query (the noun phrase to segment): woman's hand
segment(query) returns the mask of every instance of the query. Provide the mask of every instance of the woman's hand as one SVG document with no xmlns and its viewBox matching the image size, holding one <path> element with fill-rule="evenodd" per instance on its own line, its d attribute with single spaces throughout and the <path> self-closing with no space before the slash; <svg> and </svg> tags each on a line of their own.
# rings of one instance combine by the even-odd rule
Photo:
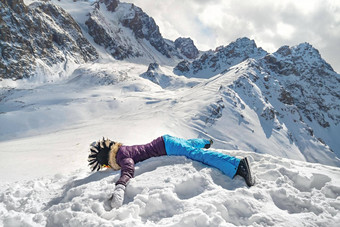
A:
<svg viewBox="0 0 340 227">
<path fill-rule="evenodd" d="M 125 190 L 125 186 L 121 184 L 120 184 L 116 185 L 116 186 L 112 196 L 111 205 L 112 208 L 119 208 L 123 203 Z"/>
</svg>

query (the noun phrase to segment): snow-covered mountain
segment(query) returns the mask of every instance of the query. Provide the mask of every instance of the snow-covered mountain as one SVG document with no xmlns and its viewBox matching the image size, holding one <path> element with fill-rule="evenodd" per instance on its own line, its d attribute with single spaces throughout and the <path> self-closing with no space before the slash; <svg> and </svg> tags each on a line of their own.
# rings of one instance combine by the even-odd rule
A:
<svg viewBox="0 0 340 227">
<path fill-rule="evenodd" d="M 257 46 L 254 40 L 240 38 L 229 44 L 209 51 L 199 51 L 190 38 L 179 38 L 174 41 L 164 39 L 155 21 L 135 5 L 114 0 L 84 1 L 54 0 L 50 1 L 28 0 L 0 0 L 0 143 L 1 188 L 0 193 L 0 225 L 9 226 L 237 226 L 301 226 L 336 226 L 340 219 L 340 140 L 340 77 L 310 44 L 304 43 L 290 47 L 285 45 L 272 54 Z M 184 138 L 201 137 L 214 139 L 213 150 L 237 156 L 250 156 L 257 182 L 254 187 L 248 188 L 241 178 L 229 179 L 217 170 L 181 157 L 165 157 L 150 159 L 136 165 L 136 177 L 129 183 L 123 205 L 120 209 L 109 211 L 107 200 L 120 173 L 109 170 L 90 174 L 87 162 L 89 144 L 103 136 L 128 144 L 139 144 L 148 142 L 164 133 Z"/>
<path fill-rule="evenodd" d="M 18 79 L 30 77 L 35 75 L 40 71 L 45 74 L 54 73 L 58 70 L 60 74 L 64 74 L 68 69 L 70 62 L 78 63 L 79 64 L 97 59 L 98 55 L 96 51 L 83 35 L 79 26 L 73 18 L 61 8 L 49 2 L 35 2 L 27 7 L 22 0 L 2 0 L 0 3 L 0 50 L 1 54 L 0 63 L 0 78 L 5 78 Z"/>
<path fill-rule="evenodd" d="M 258 48 L 254 40 L 251 40 L 245 37 L 246 38 L 240 38 L 225 47 L 223 46 L 219 47 L 214 51 L 209 51 L 203 54 L 200 58 L 193 61 L 183 60 L 174 68 L 174 72 L 179 75 L 185 75 L 189 77 L 209 78 L 218 74 L 228 69 L 229 68 L 242 62 L 249 58 L 258 59 L 263 57 L 268 53 L 261 48 Z"/>
<path fill-rule="evenodd" d="M 198 57 L 199 55 L 199 51 L 195 45 L 194 44 L 193 40 L 189 38 L 185 38 L 182 37 L 178 38 L 177 38 L 174 43 L 176 48 L 180 51 L 180 53 L 184 55 L 186 58 L 190 59 L 194 59 Z"/>
<path fill-rule="evenodd" d="M 93 37 L 95 43 L 103 47 L 116 59 L 121 60 L 125 59 L 136 60 L 145 63 L 149 63 L 155 61 L 163 64 L 172 65 L 184 57 L 195 58 L 198 54 L 198 50 L 190 39 L 178 39 L 176 43 L 169 40 L 164 39 L 161 34 L 158 27 L 153 18 L 148 16 L 142 9 L 132 4 L 124 3 L 117 0 L 101 0 L 96 2 L 93 10 L 85 23 L 88 29 L 89 34 Z"/>
</svg>

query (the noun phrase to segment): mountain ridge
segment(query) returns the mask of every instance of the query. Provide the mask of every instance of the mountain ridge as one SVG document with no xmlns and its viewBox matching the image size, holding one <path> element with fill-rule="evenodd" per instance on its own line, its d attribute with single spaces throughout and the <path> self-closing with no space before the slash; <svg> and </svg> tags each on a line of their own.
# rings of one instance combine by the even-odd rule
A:
<svg viewBox="0 0 340 227">
<path fill-rule="evenodd" d="M 1 8 L 0 13 L 1 34 L 0 42 L 1 46 L 0 71 L 0 78 L 10 78 L 17 79 L 28 78 L 35 74 L 39 66 L 47 69 L 59 64 L 61 65 L 61 72 L 66 70 L 68 60 L 79 64 L 95 60 L 99 57 L 96 51 L 83 36 L 79 26 L 70 15 L 66 13 L 63 9 L 48 2 L 35 2 L 27 7 L 22 0 L 13 0 L 15 1 L 2 0 L 0 3 Z"/>
</svg>

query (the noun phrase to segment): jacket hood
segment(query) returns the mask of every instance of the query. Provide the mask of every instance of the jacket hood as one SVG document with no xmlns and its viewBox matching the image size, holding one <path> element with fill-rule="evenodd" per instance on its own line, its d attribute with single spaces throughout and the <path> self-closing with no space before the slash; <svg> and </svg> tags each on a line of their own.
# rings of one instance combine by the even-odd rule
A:
<svg viewBox="0 0 340 227">
<path fill-rule="evenodd" d="M 122 143 L 118 143 L 118 142 L 114 144 L 111 148 L 109 152 L 109 157 L 108 161 L 109 165 L 112 169 L 117 170 L 121 169 L 120 165 L 117 162 L 116 157 L 117 153 L 119 150 L 119 149 L 122 145 Z"/>
</svg>

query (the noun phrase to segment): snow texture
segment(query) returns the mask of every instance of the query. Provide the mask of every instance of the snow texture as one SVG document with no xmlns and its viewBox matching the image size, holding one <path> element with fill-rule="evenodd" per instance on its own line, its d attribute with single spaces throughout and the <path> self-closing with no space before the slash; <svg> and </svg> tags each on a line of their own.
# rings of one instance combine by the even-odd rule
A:
<svg viewBox="0 0 340 227">
<path fill-rule="evenodd" d="M 302 161 L 306 159 L 293 144 L 289 146 L 281 133 L 284 129 L 268 138 L 263 130 L 269 130 L 258 122 L 256 114 L 239 98 L 239 104 L 231 108 L 236 103 L 228 103 L 216 96 L 220 82 L 227 84 L 235 80 L 231 75 L 204 81 L 192 88 L 184 86 L 177 90 L 163 89 L 158 85 L 139 76 L 147 67 L 128 63 L 84 65 L 66 79 L 58 82 L 37 84 L 29 81 L 17 82 L 15 89 L 3 89 L 2 94 L 0 122 L 1 126 L 0 144 L 1 160 L 0 225 L 7 226 L 220 226 L 302 226 L 335 226 L 340 220 L 340 168 Z M 110 170 L 93 173 L 86 167 L 89 143 L 104 136 L 129 144 L 146 143 L 166 132 L 183 138 L 212 137 L 215 141 L 213 149 L 238 157 L 250 157 L 257 184 L 249 189 L 242 178 L 230 179 L 217 170 L 182 157 L 165 157 L 153 158 L 137 164 L 135 176 L 127 186 L 123 206 L 111 211 L 108 202 L 120 173 Z M 263 146 L 263 152 L 256 153 L 248 150 L 250 144 L 258 148 Z M 335 163 L 325 155 L 319 158 L 318 162 Z M 237 95 L 223 91 L 227 99 Z M 243 135 L 253 134 L 252 129 L 257 136 L 245 139 Z M 243 109 L 242 113 L 234 112 L 239 108 Z"/>
<path fill-rule="evenodd" d="M 102 47 L 94 43 L 86 32 L 85 22 L 88 18 L 84 12 L 93 9 L 89 1 L 54 1 L 76 19 L 83 31 L 100 56 L 96 63 L 71 64 L 61 77 L 58 69 L 51 68 L 47 78 L 45 71 L 37 72 L 34 77 L 15 81 L 7 79 L 0 80 L 0 178 L 0 226 L 261 226 L 337 226 L 340 221 L 340 179 L 339 142 L 336 137 L 340 132 L 336 96 L 330 93 L 323 96 L 332 111 L 325 117 L 330 127 L 323 128 L 316 120 L 310 121 L 296 101 L 297 94 L 291 94 L 289 90 L 283 91 L 288 82 L 297 81 L 296 75 L 290 74 L 293 65 L 304 71 L 308 68 L 302 58 L 284 54 L 291 50 L 295 53 L 307 51 L 311 64 L 319 64 L 326 69 L 324 84 L 317 92 L 338 91 L 332 87 L 339 77 L 324 62 L 320 62 L 318 54 L 307 44 L 286 48 L 260 59 L 248 58 L 223 71 L 210 71 L 206 78 L 185 77 L 174 74 L 173 67 L 154 62 L 146 64 L 128 61 L 117 61 Z M 120 175 L 119 171 L 106 170 L 92 173 L 86 164 L 90 144 L 104 136 L 128 145 L 147 143 L 164 133 L 185 138 L 212 138 L 214 143 L 211 149 L 237 157 L 249 157 L 257 184 L 249 189 L 241 177 L 229 178 L 218 170 L 183 157 L 156 157 L 136 164 L 135 176 L 127 186 L 122 208 L 111 210 L 109 200 Z M 281 74 L 269 68 L 279 61 L 281 65 Z M 298 84 L 304 88 L 313 85 L 310 81 L 304 80 Z M 155 51 L 151 56 L 161 59 L 165 57 Z M 308 106 L 309 110 L 317 111 L 318 107 Z"/>
<path fill-rule="evenodd" d="M 192 161 L 182 157 L 162 157 L 150 159 L 136 165 L 136 176 L 129 184 L 126 190 L 123 206 L 117 209 L 110 210 L 108 199 L 114 189 L 114 181 L 119 178 L 119 172 L 114 172 L 110 170 L 90 174 L 87 170 L 82 169 L 66 175 L 57 174 L 53 177 L 26 181 L 15 184 L 4 185 L 1 190 L 0 199 L 1 224 L 5 226 L 154 226 L 296 226 L 335 226 L 340 220 L 340 203 L 339 199 L 340 187 L 340 174 L 338 168 L 280 158 L 251 152 L 217 150 L 230 154 L 250 157 L 257 182 L 256 186 L 248 189 L 242 178 L 230 179 L 217 170 Z"/>
</svg>

